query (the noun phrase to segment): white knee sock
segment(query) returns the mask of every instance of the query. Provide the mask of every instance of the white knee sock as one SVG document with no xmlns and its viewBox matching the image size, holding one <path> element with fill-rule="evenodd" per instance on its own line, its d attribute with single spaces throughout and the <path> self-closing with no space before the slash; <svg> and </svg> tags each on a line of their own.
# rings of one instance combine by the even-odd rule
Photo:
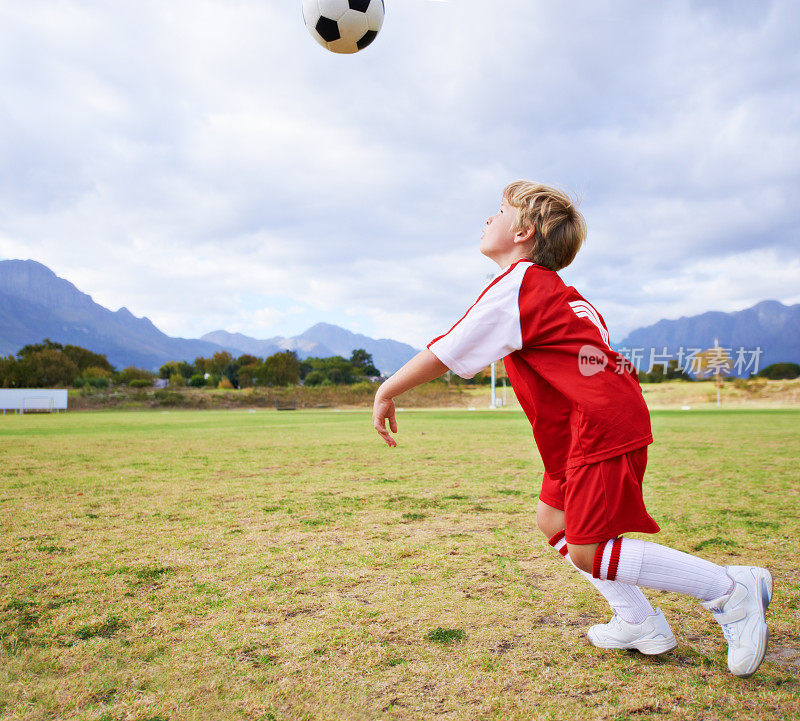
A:
<svg viewBox="0 0 800 721">
<path fill-rule="evenodd" d="M 625 538 L 615 538 L 600 544 L 595 555 L 593 569 L 593 577 L 662 590 L 684 593 L 705 601 L 716 599 L 730 592 L 734 584 L 723 567 L 700 558 L 655 543 Z"/>
<path fill-rule="evenodd" d="M 588 580 L 608 602 L 614 613 L 629 623 L 642 623 L 649 615 L 654 615 L 655 611 L 640 589 L 634 585 L 611 581 L 598 579 L 578 568 L 569 557 L 563 530 L 550 539 L 550 544 L 564 556 L 574 568 Z"/>
</svg>

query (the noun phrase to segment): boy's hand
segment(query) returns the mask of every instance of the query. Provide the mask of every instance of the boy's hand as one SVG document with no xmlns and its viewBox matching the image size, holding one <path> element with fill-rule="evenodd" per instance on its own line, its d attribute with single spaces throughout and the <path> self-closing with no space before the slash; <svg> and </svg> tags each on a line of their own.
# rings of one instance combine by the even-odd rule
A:
<svg viewBox="0 0 800 721">
<path fill-rule="evenodd" d="M 415 387 L 439 377 L 449 369 L 429 350 L 425 348 L 416 355 L 382 384 L 376 393 L 373 408 L 373 420 L 374 428 L 390 447 L 395 447 L 397 443 L 386 428 L 385 419 L 389 419 L 389 427 L 393 433 L 397 432 L 394 398 Z"/>
<path fill-rule="evenodd" d="M 373 408 L 373 420 L 374 428 L 384 440 L 389 447 L 397 447 L 397 443 L 386 428 L 385 422 L 387 418 L 389 422 L 389 427 L 393 433 L 397 433 L 397 425 L 395 415 L 395 405 L 393 399 L 382 396 L 379 390 L 375 397 Z"/>
</svg>

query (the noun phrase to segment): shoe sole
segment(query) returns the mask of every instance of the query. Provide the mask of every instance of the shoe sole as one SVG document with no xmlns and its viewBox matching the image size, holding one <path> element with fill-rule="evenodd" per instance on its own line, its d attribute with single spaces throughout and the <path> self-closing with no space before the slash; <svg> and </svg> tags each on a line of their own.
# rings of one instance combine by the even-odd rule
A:
<svg viewBox="0 0 800 721">
<path fill-rule="evenodd" d="M 600 641 L 593 638 L 591 634 L 586 634 L 590 641 L 595 647 L 606 649 L 621 650 L 636 650 L 645 655 L 656 655 L 668 652 L 677 646 L 677 642 L 674 636 L 670 638 L 655 640 L 646 640 L 626 645 L 618 644 L 605 644 Z"/>
<path fill-rule="evenodd" d="M 746 678 L 754 674 L 761 664 L 765 656 L 768 645 L 769 637 L 769 630 L 766 623 L 766 611 L 768 606 L 771 601 L 773 590 L 773 580 L 769 571 L 764 568 L 764 573 L 760 575 L 758 582 L 760 593 L 762 618 L 764 623 L 764 632 L 759 640 L 759 645 L 752 664 L 743 673 L 738 673 L 732 672 L 739 677 Z"/>
<path fill-rule="evenodd" d="M 677 647 L 677 642 L 674 637 L 663 641 L 649 641 L 640 643 L 632 646 L 637 650 L 643 654 L 648 655 L 656 655 L 665 653 Z"/>
</svg>

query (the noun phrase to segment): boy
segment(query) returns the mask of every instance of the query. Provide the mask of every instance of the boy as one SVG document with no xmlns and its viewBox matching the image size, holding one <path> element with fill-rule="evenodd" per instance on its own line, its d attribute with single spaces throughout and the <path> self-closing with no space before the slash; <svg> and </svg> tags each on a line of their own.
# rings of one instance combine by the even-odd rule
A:
<svg viewBox="0 0 800 721">
<path fill-rule="evenodd" d="M 537 510 L 537 523 L 555 548 L 608 600 L 614 615 L 609 623 L 590 627 L 587 637 L 596 647 L 633 650 L 656 655 L 676 647 L 676 641 L 662 612 L 654 610 L 638 586 L 684 593 L 698 598 L 719 622 L 728 643 L 728 667 L 733 674 L 745 677 L 754 673 L 764 658 L 768 636 L 765 614 L 772 592 L 772 577 L 766 569 L 747 566 L 722 566 L 655 543 L 621 536 L 627 532 L 657 533 L 660 529 L 645 509 L 641 490 L 649 445 L 652 441 L 649 416 L 636 375 L 628 362 L 611 348 L 603 316 L 572 287 L 567 287 L 555 272 L 571 264 L 586 235 L 585 222 L 568 196 L 554 188 L 520 180 L 505 187 L 499 211 L 486 220 L 480 251 L 498 264 L 502 272 L 487 286 L 466 313 L 447 333 L 438 337 L 383 384 L 374 396 L 373 426 L 389 446 L 397 446 L 390 432 L 397 433 L 394 397 L 449 370 L 467 379 L 502 357 L 510 380 L 531 425 L 545 469 Z"/>
</svg>

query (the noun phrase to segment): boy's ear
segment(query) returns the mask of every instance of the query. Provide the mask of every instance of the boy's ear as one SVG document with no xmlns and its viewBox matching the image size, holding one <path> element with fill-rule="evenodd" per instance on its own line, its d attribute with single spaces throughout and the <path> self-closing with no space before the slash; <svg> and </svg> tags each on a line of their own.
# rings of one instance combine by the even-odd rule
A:
<svg viewBox="0 0 800 721">
<path fill-rule="evenodd" d="M 515 233 L 514 240 L 515 243 L 524 243 L 532 239 L 535 235 L 535 225 L 525 229 L 520 230 Z"/>
</svg>

